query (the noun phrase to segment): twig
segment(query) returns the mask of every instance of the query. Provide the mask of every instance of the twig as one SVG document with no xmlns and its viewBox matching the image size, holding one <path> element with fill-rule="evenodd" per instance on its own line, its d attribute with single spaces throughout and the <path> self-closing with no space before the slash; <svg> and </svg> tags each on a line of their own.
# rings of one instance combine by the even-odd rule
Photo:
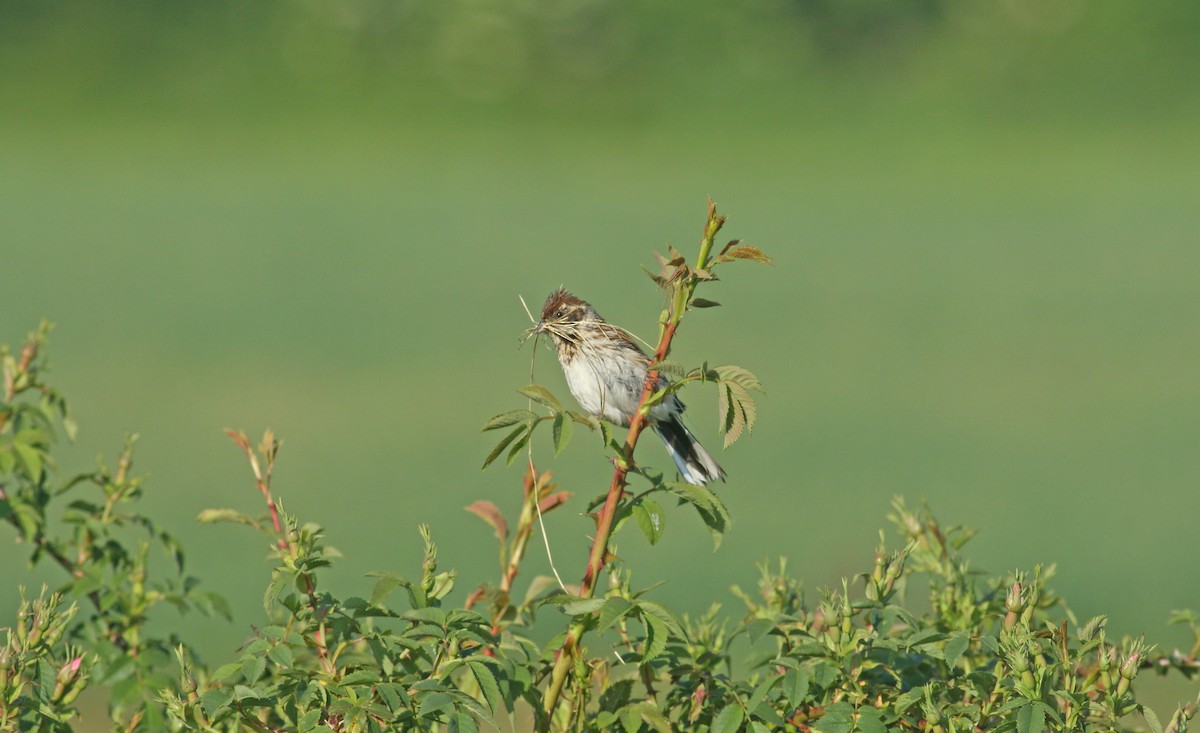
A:
<svg viewBox="0 0 1200 733">
<path fill-rule="evenodd" d="M 623 448 L 621 460 L 617 462 L 603 508 L 596 519 L 597 527 L 579 593 L 582 598 L 592 598 L 599 574 L 605 563 L 609 552 L 608 547 L 614 520 L 623 497 L 627 474 L 633 463 L 634 452 L 641 433 L 647 425 L 648 407 L 646 403 L 657 390 L 658 370 L 650 369 L 647 374 L 637 409 L 632 417 Z M 557 653 L 549 684 L 543 696 L 543 704 L 538 723 L 539 730 L 547 731 L 558 702 L 576 650 L 586 627 L 586 620 L 582 619 L 572 623 L 561 647 Z M 669 353 L 672 341 L 697 282 L 695 276 L 690 276 L 687 281 L 676 285 L 652 364 L 661 363 Z M 696 267 L 700 271 L 707 267 L 714 238 L 724 222 L 724 217 L 718 216 L 714 204 L 710 199 L 707 218 Z"/>
</svg>

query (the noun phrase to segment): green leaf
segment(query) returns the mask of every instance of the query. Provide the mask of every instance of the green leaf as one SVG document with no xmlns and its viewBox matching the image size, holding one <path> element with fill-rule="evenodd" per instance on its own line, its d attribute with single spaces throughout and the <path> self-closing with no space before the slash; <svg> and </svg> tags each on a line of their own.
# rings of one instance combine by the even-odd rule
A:
<svg viewBox="0 0 1200 733">
<path fill-rule="evenodd" d="M 527 425 L 523 424 L 515 428 L 498 443 L 487 456 L 481 467 L 481 470 L 486 469 L 504 450 L 517 436 L 527 429 Z"/>
<path fill-rule="evenodd" d="M 652 545 L 656 544 L 660 539 L 665 528 L 665 517 L 660 506 L 650 498 L 643 498 L 632 507 L 634 519 L 645 536 Z"/>
<path fill-rule="evenodd" d="M 694 505 L 711 534 L 714 544 L 714 550 L 718 548 L 731 519 L 725 506 L 718 496 L 709 489 L 679 482 L 670 482 L 663 485 L 667 490 L 684 501 Z"/>
<path fill-rule="evenodd" d="M 233 698 L 233 690 L 229 688 L 219 687 L 208 690 L 200 695 L 200 700 L 201 706 L 209 718 L 213 718 L 220 711 L 230 703 Z"/>
<path fill-rule="evenodd" d="M 744 720 L 744 712 L 741 706 L 736 702 L 728 705 L 718 713 L 713 722 L 711 729 L 712 733 L 736 733 L 740 728 Z"/>
<path fill-rule="evenodd" d="M 468 664 L 493 714 L 499 714 L 505 707 L 504 700 L 494 674 L 487 664 L 471 660 Z"/>
<path fill-rule="evenodd" d="M 803 669 L 791 669 L 785 674 L 782 690 L 789 704 L 794 707 L 801 705 L 808 695 L 810 682 L 808 671 Z"/>
<path fill-rule="evenodd" d="M 642 658 L 643 663 L 654 659 L 665 651 L 671 636 L 686 640 L 688 637 L 679 623 L 668 610 L 653 601 L 639 600 L 637 604 L 637 611 L 646 627 L 646 647 L 643 651 Z"/>
<path fill-rule="evenodd" d="M 757 391 L 763 392 L 764 390 L 760 380 L 752 373 L 743 367 L 731 364 L 714 367 L 714 371 L 718 374 L 721 381 L 733 382 L 742 386 L 747 389 L 753 389 Z"/>
<path fill-rule="evenodd" d="M 689 304 L 692 308 L 703 308 L 718 307 L 722 304 L 718 302 L 697 297 L 693 297 Z"/>
<path fill-rule="evenodd" d="M 601 632 L 605 631 L 634 608 L 634 604 L 624 598 L 618 596 L 614 596 L 606 599 L 600 609 L 597 630 Z"/>
<path fill-rule="evenodd" d="M 896 698 L 893 704 L 896 712 L 902 714 L 923 698 L 925 687 L 915 687 L 903 693 Z"/>
<path fill-rule="evenodd" d="M 527 431 L 522 435 L 512 444 L 506 457 L 505 465 L 510 466 L 528 443 L 532 435 L 532 425 L 528 428 L 522 428 Z"/>
<path fill-rule="evenodd" d="M 380 579 L 375 583 L 370 596 L 369 603 L 374 606 L 380 605 L 392 591 L 400 587 L 407 587 L 410 585 L 409 581 L 402 577 L 388 571 L 373 571 L 366 574 L 369 577 L 376 577 Z"/>
<path fill-rule="evenodd" d="M 882 720 L 882 714 L 880 710 L 870 705 L 863 705 L 859 710 L 859 717 L 857 723 L 857 729 L 863 733 L 887 733 L 887 727 Z"/>
<path fill-rule="evenodd" d="M 764 702 L 771 691 L 784 677 L 782 674 L 774 674 L 769 676 L 760 683 L 751 694 L 747 700 L 746 704 L 746 708 L 753 711 L 762 703 Z"/>
<path fill-rule="evenodd" d="M 263 601 L 264 609 L 268 614 L 270 614 L 280 594 L 281 594 L 289 579 L 287 575 L 278 568 L 273 573 L 272 579 L 264 593 Z"/>
<path fill-rule="evenodd" d="M 1154 711 L 1144 705 L 1140 705 L 1139 709 L 1146 721 L 1151 733 L 1163 733 L 1163 727 L 1158 717 L 1154 712 Z"/>
<path fill-rule="evenodd" d="M 959 659 L 968 647 L 970 639 L 968 635 L 964 633 L 955 633 L 947 641 L 944 648 L 944 655 L 947 668 L 954 669 Z"/>
<path fill-rule="evenodd" d="M 319 723 L 323 711 L 318 708 L 309 711 L 300 716 L 297 722 L 298 729 L 303 733 L 307 733 L 315 729 Z"/>
<path fill-rule="evenodd" d="M 294 665 L 294 658 L 292 649 L 283 642 L 272 647 L 267 654 L 269 659 L 280 666 L 289 668 Z"/>
<path fill-rule="evenodd" d="M 563 412 L 563 407 L 560 401 L 551 393 L 545 388 L 539 385 L 533 384 L 521 388 L 517 391 L 536 402 L 558 413 Z"/>
<path fill-rule="evenodd" d="M 41 476 L 43 468 L 43 463 L 40 451 L 28 444 L 23 442 L 13 442 L 12 445 L 25 468 L 28 475 L 33 481 L 37 481 Z"/>
<path fill-rule="evenodd" d="M 242 665 L 238 662 L 233 662 L 221 666 L 214 671 L 211 677 L 211 681 L 218 682 L 225 681 L 236 673 L 240 671 Z"/>
<path fill-rule="evenodd" d="M 430 692 L 422 697 L 419 704 L 420 717 L 431 717 L 448 708 L 454 706 L 454 698 L 449 694 L 442 692 Z"/>
<path fill-rule="evenodd" d="M 523 409 L 506 412 L 494 416 L 487 421 L 481 431 L 488 431 L 512 425 L 522 424 L 526 425 L 530 424 L 538 419 L 537 415 L 529 410 Z"/>
<path fill-rule="evenodd" d="M 560 605 L 563 612 L 571 616 L 577 616 L 590 614 L 599 610 L 606 601 L 602 598 L 592 598 L 588 599 L 580 598 L 580 599 L 567 602 Z"/>
<path fill-rule="evenodd" d="M 573 420 L 565 413 L 560 412 L 555 415 L 553 423 L 553 437 L 555 452 L 556 456 L 560 454 L 571 438 L 573 430 Z"/>
<path fill-rule="evenodd" d="M 620 711 L 619 718 L 625 733 L 637 733 L 641 727 L 641 717 L 640 713 L 635 706 L 629 706 Z"/>
<path fill-rule="evenodd" d="M 457 710 L 454 716 L 454 723 L 458 733 L 478 733 L 479 729 L 477 723 L 470 713 L 464 710 Z"/>
<path fill-rule="evenodd" d="M 854 727 L 854 708 L 849 702 L 839 702 L 828 706 L 824 716 L 820 719 L 817 729 L 822 733 L 849 733 Z"/>
<path fill-rule="evenodd" d="M 229 508 L 215 508 L 202 510 L 198 516 L 198 522 L 206 524 L 213 523 L 228 522 L 247 525 L 255 528 L 259 528 L 259 523 L 241 511 Z"/>
<path fill-rule="evenodd" d="M 730 381 L 721 381 L 718 386 L 718 409 L 721 420 L 719 427 L 720 431 L 725 434 L 724 447 L 727 448 L 740 437 L 744 429 L 751 431 L 756 418 L 756 408 L 752 399 L 744 386 L 739 383 Z"/>
<path fill-rule="evenodd" d="M 1017 714 L 1017 733 L 1041 733 L 1044 727 L 1044 722 L 1045 712 L 1039 705 L 1031 702 L 1021 707 Z"/>
<path fill-rule="evenodd" d="M 665 651 L 669 637 L 669 633 L 666 623 L 657 615 L 642 614 L 642 619 L 646 628 L 646 637 L 642 657 L 643 664 L 652 661 Z"/>
<path fill-rule="evenodd" d="M 1107 622 L 1107 617 L 1103 615 L 1099 615 L 1092 618 L 1083 626 L 1077 630 L 1077 637 L 1080 642 L 1087 642 L 1092 640 L 1096 635 L 1098 631 L 1104 628 Z"/>
</svg>

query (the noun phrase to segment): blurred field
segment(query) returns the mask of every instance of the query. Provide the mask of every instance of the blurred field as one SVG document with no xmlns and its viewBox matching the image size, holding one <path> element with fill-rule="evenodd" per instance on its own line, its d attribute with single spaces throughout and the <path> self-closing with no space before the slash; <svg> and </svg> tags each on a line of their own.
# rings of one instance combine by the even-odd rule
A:
<svg viewBox="0 0 1200 733">
<path fill-rule="evenodd" d="M 717 12 L 675 2 L 635 11 L 610 3 L 362 3 L 7 5 L 0 13 L 0 262 L 4 268 L 0 340 L 15 343 L 44 315 L 58 322 L 50 355 L 82 429 L 60 468 L 85 470 L 98 452 L 114 455 L 126 430 L 142 433 L 137 465 L 151 475 L 147 505 L 185 540 L 191 572 L 233 599 L 236 623 L 189 618 L 185 635 L 220 662 L 261 614 L 265 548 L 246 531 L 194 524 L 203 507 L 259 508 L 247 468 L 221 428 L 273 429 L 286 440 L 276 486 L 288 509 L 323 525 L 346 557 L 334 585 L 366 592 L 366 570 L 419 571 L 418 522 L 428 522 L 463 590 L 495 575 L 491 531 L 461 508 L 482 497 L 509 508 L 518 500 L 519 472 L 477 468 L 492 443 L 477 430 L 487 416 L 519 405 L 533 350 L 516 350 L 527 321 L 516 296 L 535 304 L 561 283 L 593 302 L 607 318 L 651 339 L 660 300 L 638 267 L 668 243 L 692 251 L 710 195 L 731 218 L 725 232 L 766 249 L 778 266 L 733 268 L 708 294 L 728 306 L 691 316 L 677 340 L 679 359 L 744 364 L 768 385 L 755 434 L 723 456 L 734 528 L 717 554 L 693 515 L 672 513 L 664 542 L 652 549 L 635 533 L 619 539 L 637 579 L 683 610 L 735 602 L 726 587 L 754 585 L 753 561 L 783 553 L 812 589 L 867 567 L 892 494 L 927 500 L 945 520 L 978 527 L 977 564 L 995 570 L 1058 562 L 1057 585 L 1080 616 L 1109 613 L 1114 628 L 1172 642 L 1163 624 L 1171 608 L 1200 606 L 1193 511 L 1200 473 L 1200 245 L 1199 8 L 1188 3 L 979 2 L 969 11 L 930 1 L 899 11 L 887 3 L 753 2 Z M 542 444 L 539 459 L 582 504 L 608 484 L 596 437 L 579 432 L 561 460 Z M 569 579 L 581 573 L 588 520 L 564 511 L 547 523 L 558 566 Z M 701 390 L 685 395 L 696 431 L 715 446 L 715 397 Z M 36 582 L 15 559 L 0 568 L 0 619 L 13 615 L 16 582 Z M 568 396 L 550 351 L 537 352 L 537 380 Z M 642 460 L 664 462 L 660 447 L 646 444 Z M 547 568 L 538 549 L 526 577 Z"/>
</svg>

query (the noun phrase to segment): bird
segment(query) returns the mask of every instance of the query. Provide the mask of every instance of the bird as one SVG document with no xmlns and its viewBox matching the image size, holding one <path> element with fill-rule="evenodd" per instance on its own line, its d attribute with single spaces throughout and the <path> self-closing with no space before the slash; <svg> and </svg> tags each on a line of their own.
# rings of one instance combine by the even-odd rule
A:
<svg viewBox="0 0 1200 733">
<path fill-rule="evenodd" d="M 591 415 L 623 427 L 629 426 L 641 398 L 651 360 L 624 330 L 606 322 L 592 305 L 560 287 L 548 295 L 533 332 L 549 334 L 570 391 L 582 408 Z M 726 473 L 682 422 L 684 405 L 675 394 L 670 394 L 648 411 L 647 420 L 662 440 L 684 480 L 698 486 L 725 479 Z M 668 386 L 668 380 L 659 374 L 656 388 Z"/>
</svg>

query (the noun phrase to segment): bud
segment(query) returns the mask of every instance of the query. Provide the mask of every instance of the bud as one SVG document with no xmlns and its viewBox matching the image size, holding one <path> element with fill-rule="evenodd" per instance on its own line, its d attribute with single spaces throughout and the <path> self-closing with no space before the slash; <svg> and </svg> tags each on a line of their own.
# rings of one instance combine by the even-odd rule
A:
<svg viewBox="0 0 1200 733">
<path fill-rule="evenodd" d="M 1025 599 L 1020 581 L 1013 583 L 1012 587 L 1008 590 L 1006 597 L 1005 608 L 1009 613 L 1018 614 L 1024 610 L 1025 606 Z"/>
<path fill-rule="evenodd" d="M 82 661 L 82 657 L 76 657 L 63 665 L 58 672 L 56 676 L 56 684 L 52 699 L 57 700 L 62 699 L 68 685 L 77 677 Z"/>
<path fill-rule="evenodd" d="M 22 602 L 17 613 L 17 628 L 16 630 L 17 638 L 23 648 L 27 637 L 27 622 L 29 614 L 29 607 L 27 602 Z"/>
<path fill-rule="evenodd" d="M 688 717 L 689 722 L 694 724 L 701 714 L 707 695 L 706 687 L 702 682 L 695 690 L 691 697 L 691 704 Z"/>
<path fill-rule="evenodd" d="M 1132 680 L 1137 674 L 1141 658 L 1141 654 L 1136 651 L 1128 656 L 1122 663 L 1119 670 L 1121 677 L 1128 680 Z"/>
</svg>

